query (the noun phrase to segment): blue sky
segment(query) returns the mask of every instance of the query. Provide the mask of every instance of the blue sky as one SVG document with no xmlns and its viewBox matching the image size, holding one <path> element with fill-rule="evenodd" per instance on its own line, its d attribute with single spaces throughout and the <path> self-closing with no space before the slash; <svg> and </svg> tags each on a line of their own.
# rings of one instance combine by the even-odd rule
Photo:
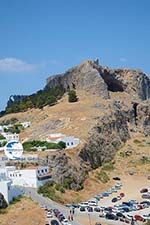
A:
<svg viewBox="0 0 150 225">
<path fill-rule="evenodd" d="M 43 87 L 46 79 L 49 75 L 62 72 L 68 68 L 86 59 L 91 59 L 100 58 L 101 65 L 107 65 L 111 67 L 121 67 L 140 68 L 146 73 L 150 74 L 150 66 L 149 62 L 150 56 L 150 0 L 12 0 L 0 0 L 0 97 L 0 109 L 3 109 L 10 94 L 29 94 Z"/>
</svg>

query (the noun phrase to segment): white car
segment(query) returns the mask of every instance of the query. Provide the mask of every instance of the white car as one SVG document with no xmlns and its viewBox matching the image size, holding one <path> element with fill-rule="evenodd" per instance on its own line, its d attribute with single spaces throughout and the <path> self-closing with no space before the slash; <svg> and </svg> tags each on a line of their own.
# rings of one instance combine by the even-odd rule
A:
<svg viewBox="0 0 150 225">
<path fill-rule="evenodd" d="M 79 204 L 79 207 L 88 207 L 89 206 L 88 202 L 83 202 Z"/>
<path fill-rule="evenodd" d="M 71 225 L 71 223 L 67 220 L 69 219 L 65 219 L 61 222 L 62 224 L 63 225 Z"/>
<path fill-rule="evenodd" d="M 148 215 L 143 215 L 142 217 L 147 220 L 150 220 L 150 214 L 146 214 Z"/>
<path fill-rule="evenodd" d="M 104 218 L 106 216 L 106 212 L 105 211 L 101 211 L 99 214 L 99 218 L 100 217 Z"/>
<path fill-rule="evenodd" d="M 88 206 L 94 206 L 94 207 L 98 206 L 98 201 L 94 200 L 89 200 L 88 202 Z"/>
<path fill-rule="evenodd" d="M 53 215 L 49 212 L 47 212 L 47 218 L 53 218 Z"/>
</svg>

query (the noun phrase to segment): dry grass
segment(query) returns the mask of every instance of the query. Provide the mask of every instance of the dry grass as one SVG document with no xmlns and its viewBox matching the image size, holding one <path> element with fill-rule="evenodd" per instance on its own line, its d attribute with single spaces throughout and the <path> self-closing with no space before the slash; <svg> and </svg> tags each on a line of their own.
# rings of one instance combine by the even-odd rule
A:
<svg viewBox="0 0 150 225">
<path fill-rule="evenodd" d="M 45 221 L 44 212 L 45 211 L 41 209 L 38 204 L 35 203 L 31 200 L 27 198 L 21 198 L 21 201 L 18 202 L 13 205 L 10 205 L 6 210 L 6 214 L 4 214 L 0 215 L 0 224 L 3 225 L 28 225 L 26 224 L 35 225 L 43 225 Z"/>
</svg>

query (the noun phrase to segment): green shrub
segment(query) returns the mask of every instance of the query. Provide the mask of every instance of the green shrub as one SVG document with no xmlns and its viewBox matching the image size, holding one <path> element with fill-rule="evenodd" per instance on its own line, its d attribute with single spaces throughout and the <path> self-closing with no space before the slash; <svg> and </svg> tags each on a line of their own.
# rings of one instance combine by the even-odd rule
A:
<svg viewBox="0 0 150 225">
<path fill-rule="evenodd" d="M 65 189 L 62 187 L 58 190 L 62 193 L 65 193 Z"/>
<path fill-rule="evenodd" d="M 107 162 L 102 166 L 102 170 L 110 171 L 114 170 L 114 166 L 112 162 Z"/>
<path fill-rule="evenodd" d="M 4 142 L 0 143 L 0 147 L 4 147 L 6 145 L 7 141 L 2 141 Z"/>
<path fill-rule="evenodd" d="M 0 140 L 5 140 L 6 139 L 1 133 L 0 136 Z"/>
<path fill-rule="evenodd" d="M 43 185 L 44 186 L 39 187 L 38 192 L 39 194 L 43 194 L 44 197 L 47 197 L 54 201 L 60 202 L 62 201 L 61 199 L 57 194 L 53 183 L 49 182 Z"/>
<path fill-rule="evenodd" d="M 10 203 L 10 204 L 14 204 L 21 201 L 22 196 L 21 195 L 17 197 L 14 197 Z"/>
<path fill-rule="evenodd" d="M 149 164 L 150 162 L 150 158 L 149 158 L 145 156 L 144 157 L 143 156 L 141 160 L 140 158 L 140 162 L 143 164 Z"/>
<path fill-rule="evenodd" d="M 140 144 L 142 142 L 136 139 L 133 141 L 135 144 Z"/>
<path fill-rule="evenodd" d="M 23 145 L 25 151 L 36 151 L 38 147 L 42 147 L 40 148 L 44 147 L 46 149 L 62 149 L 66 148 L 66 144 L 63 142 L 62 141 L 58 143 L 50 143 L 46 141 L 33 140 L 33 141 L 24 142 Z"/>
<path fill-rule="evenodd" d="M 65 178 L 64 177 L 63 183 L 63 187 L 66 189 L 71 189 L 71 185 L 74 181 L 74 178 L 70 176 L 69 176 Z"/>
<path fill-rule="evenodd" d="M 99 172 L 97 172 L 96 177 L 96 178 L 102 182 L 103 183 L 107 183 L 110 179 L 106 172 L 102 170 Z"/>
<path fill-rule="evenodd" d="M 74 90 L 70 90 L 68 93 L 68 101 L 71 102 L 77 102 L 78 100 L 76 93 L 76 91 Z"/>
</svg>

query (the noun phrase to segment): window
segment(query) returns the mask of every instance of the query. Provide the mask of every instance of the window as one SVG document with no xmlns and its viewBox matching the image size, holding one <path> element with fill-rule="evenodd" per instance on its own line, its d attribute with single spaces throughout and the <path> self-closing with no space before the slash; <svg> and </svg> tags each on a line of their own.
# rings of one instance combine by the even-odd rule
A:
<svg viewBox="0 0 150 225">
<path fill-rule="evenodd" d="M 69 143 L 67 143 L 67 146 L 69 146 Z"/>
<path fill-rule="evenodd" d="M 10 177 L 12 177 L 12 174 L 10 174 Z"/>
<path fill-rule="evenodd" d="M 71 142 L 71 145 L 73 145 L 73 142 Z"/>
<path fill-rule="evenodd" d="M 44 172 L 43 168 L 42 171 L 41 169 L 42 173 Z"/>
<path fill-rule="evenodd" d="M 47 169 L 45 169 L 45 172 L 47 172 Z"/>
<path fill-rule="evenodd" d="M 19 177 L 21 177 L 21 174 L 19 174 Z"/>
</svg>

